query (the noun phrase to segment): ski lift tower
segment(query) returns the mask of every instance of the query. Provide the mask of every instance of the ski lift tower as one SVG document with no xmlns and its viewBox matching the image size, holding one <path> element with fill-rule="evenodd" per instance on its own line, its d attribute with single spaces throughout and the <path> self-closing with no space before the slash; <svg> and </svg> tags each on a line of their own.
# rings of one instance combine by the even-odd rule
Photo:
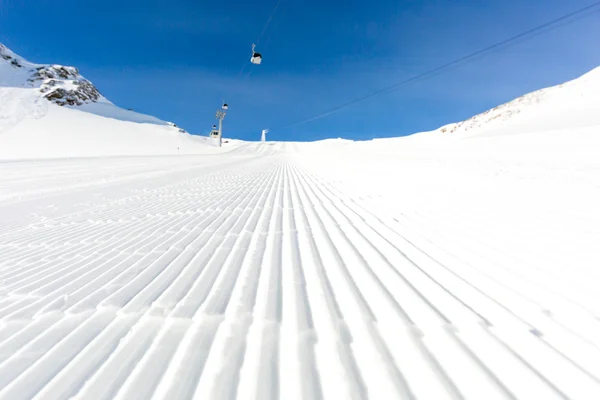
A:
<svg viewBox="0 0 600 400">
<path fill-rule="evenodd" d="M 264 129 L 263 131 L 262 129 L 261 142 L 266 142 L 266 133 L 270 132 L 269 131 L 268 129 Z"/>
<path fill-rule="evenodd" d="M 216 111 L 215 117 L 219 122 L 218 131 L 218 135 L 211 135 L 212 140 L 213 138 L 213 143 L 214 143 L 219 147 L 223 146 L 222 145 L 222 123 L 226 115 L 226 110 L 228 109 L 228 105 L 227 104 L 223 104 L 221 108 Z"/>
</svg>

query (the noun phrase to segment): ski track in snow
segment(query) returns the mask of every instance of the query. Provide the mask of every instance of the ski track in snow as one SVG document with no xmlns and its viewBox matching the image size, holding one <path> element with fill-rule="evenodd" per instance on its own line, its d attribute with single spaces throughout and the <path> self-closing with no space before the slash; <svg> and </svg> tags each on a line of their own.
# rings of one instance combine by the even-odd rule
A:
<svg viewBox="0 0 600 400">
<path fill-rule="evenodd" d="M 0 163 L 0 399 L 372 399 L 600 399 L 600 323 L 596 306 L 584 303 L 584 294 L 560 287 L 561 278 L 523 263 L 514 265 L 510 255 L 496 248 L 482 256 L 473 245 L 478 235 L 460 234 L 465 225 L 457 226 L 452 237 L 436 228 L 435 215 L 397 212 L 394 217 L 352 196 L 288 153 L 295 152 L 295 145 L 242 145 L 228 156 L 133 158 Z M 442 222 L 451 227 L 451 216 Z"/>
</svg>

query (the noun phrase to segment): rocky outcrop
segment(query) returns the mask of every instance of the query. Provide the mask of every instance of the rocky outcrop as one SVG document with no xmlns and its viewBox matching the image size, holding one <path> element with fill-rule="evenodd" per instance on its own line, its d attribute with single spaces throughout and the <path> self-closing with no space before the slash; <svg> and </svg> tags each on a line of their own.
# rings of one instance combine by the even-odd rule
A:
<svg viewBox="0 0 600 400">
<path fill-rule="evenodd" d="M 59 65 L 52 65 L 50 66 L 40 66 L 36 68 L 32 76 L 29 80 L 30 82 L 41 81 L 48 79 L 52 79 L 75 80 L 80 79 L 79 71 L 74 67 L 67 67 Z"/>
<path fill-rule="evenodd" d="M 12 66 L 17 68 L 21 68 L 23 67 L 19 60 L 11 55 L 6 47 L 1 44 L 0 45 L 0 58 L 5 60 L 9 62 Z"/>
<path fill-rule="evenodd" d="M 29 68 L 30 72 L 30 76 L 27 80 L 26 86 L 34 87 L 38 87 L 44 98 L 60 106 L 78 106 L 83 104 L 96 102 L 102 97 L 100 93 L 92 83 L 81 76 L 77 68 L 68 66 L 56 65 L 41 65 L 33 64 L 21 59 L 0 43 L 0 59 L 6 61 L 16 68 Z"/>
<path fill-rule="evenodd" d="M 33 83 L 38 81 L 42 81 L 40 89 L 46 99 L 58 105 L 62 106 L 66 105 L 75 106 L 98 101 L 101 95 L 92 83 L 81 76 L 76 68 L 56 65 L 50 66 L 41 66 L 36 68 L 29 81 Z"/>
<path fill-rule="evenodd" d="M 97 89 L 88 81 L 83 79 L 70 81 L 62 81 L 53 79 L 49 79 L 44 81 L 40 89 L 41 93 L 45 93 L 44 98 L 60 106 L 68 105 L 73 106 L 78 106 L 86 103 L 90 103 L 98 101 L 101 95 Z"/>
<path fill-rule="evenodd" d="M 1 58 L 8 61 L 12 59 L 12 56 L 9 55 L 7 49 L 4 45 L 0 44 L 0 58 Z"/>
</svg>

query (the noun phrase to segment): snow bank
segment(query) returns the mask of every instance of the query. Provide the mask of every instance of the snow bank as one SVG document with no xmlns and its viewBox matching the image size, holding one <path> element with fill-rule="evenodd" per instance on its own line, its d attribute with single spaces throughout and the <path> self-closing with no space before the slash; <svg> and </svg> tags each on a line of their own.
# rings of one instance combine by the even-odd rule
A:
<svg viewBox="0 0 600 400">
<path fill-rule="evenodd" d="M 60 107 L 40 101 L 40 108 L 46 110 L 41 117 L 36 118 L 32 115 L 22 119 L 7 131 L 0 133 L 0 158 L 7 159 L 81 157 L 128 155 L 156 155 L 203 154 L 222 151 L 209 145 L 207 138 L 193 136 L 186 133 L 180 133 L 177 129 L 167 125 L 159 125 L 148 123 L 136 123 L 105 117 L 82 111 Z"/>
</svg>

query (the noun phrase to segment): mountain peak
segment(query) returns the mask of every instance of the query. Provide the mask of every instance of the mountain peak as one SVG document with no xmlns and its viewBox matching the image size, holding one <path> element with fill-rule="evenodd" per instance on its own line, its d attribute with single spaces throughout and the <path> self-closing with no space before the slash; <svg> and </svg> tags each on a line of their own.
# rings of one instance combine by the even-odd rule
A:
<svg viewBox="0 0 600 400">
<path fill-rule="evenodd" d="M 34 64 L 25 60 L 0 43 L 0 60 L 6 66 L 11 67 L 15 71 L 4 71 L 13 78 L 0 83 L 0 86 L 31 87 L 38 89 L 44 99 L 60 106 L 80 106 L 84 104 L 98 102 L 102 97 L 97 88 L 80 74 L 78 69 L 71 66 Z"/>
<path fill-rule="evenodd" d="M 23 67 L 22 63 L 17 55 L 11 51 L 5 46 L 1 43 L 0 44 L 0 62 L 2 60 L 10 65 L 15 68 L 21 68 Z"/>
<path fill-rule="evenodd" d="M 21 159 L 137 155 L 157 155 L 202 154 L 221 152 L 220 148 L 212 147 L 208 138 L 191 135 L 173 123 L 155 117 L 119 107 L 101 95 L 95 86 L 81 75 L 76 67 L 53 64 L 37 64 L 29 62 L 0 43 L 0 159 Z"/>
</svg>

